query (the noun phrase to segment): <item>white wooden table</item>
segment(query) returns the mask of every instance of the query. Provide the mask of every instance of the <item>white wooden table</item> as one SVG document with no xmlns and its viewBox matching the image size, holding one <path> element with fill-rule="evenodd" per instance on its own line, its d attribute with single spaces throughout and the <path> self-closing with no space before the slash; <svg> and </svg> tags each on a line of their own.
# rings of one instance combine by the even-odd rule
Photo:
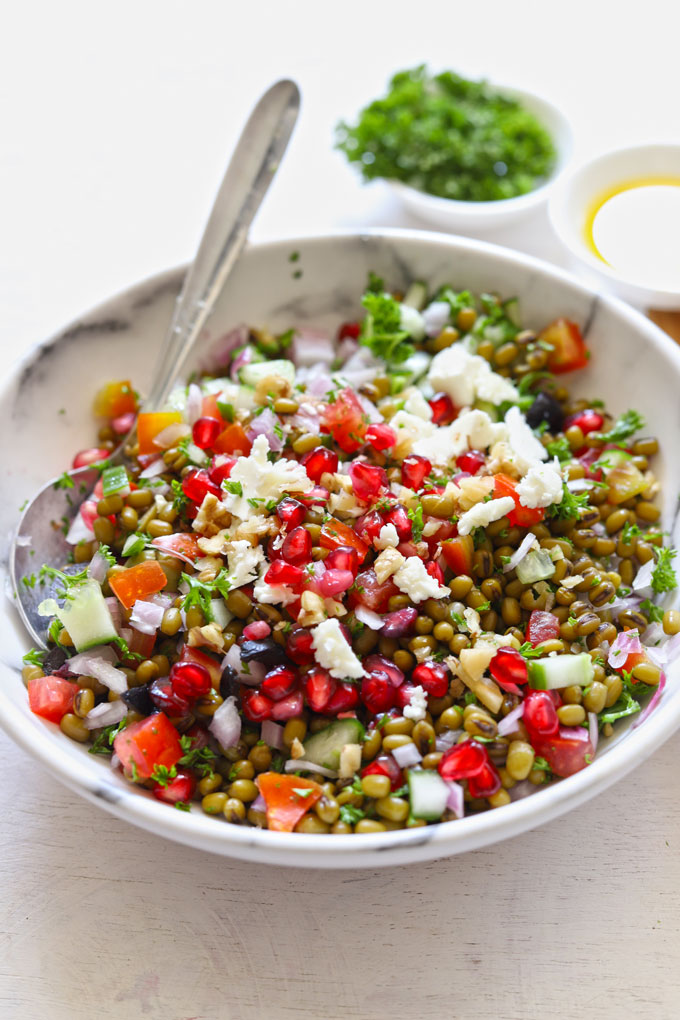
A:
<svg viewBox="0 0 680 1020">
<path fill-rule="evenodd" d="M 672 1018 L 680 1011 L 680 828 L 679 737 L 675 737 L 636 773 L 595 801 L 542 829 L 477 853 L 424 865 L 372 872 L 310 873 L 232 862 L 155 839 L 75 798 L 0 734 L 0 1017 L 4 1020 L 156 1020 L 286 1020 L 408 1020 L 419 1017 L 495 1020 Z M 559 103 L 573 120 L 580 155 L 634 139 L 671 138 L 676 124 L 678 17 L 663 0 L 648 0 L 643 9 L 573 1 L 568 7 L 527 2 L 472 4 L 345 3 L 341 5 L 261 2 L 248 12 L 214 0 L 193 3 L 121 0 L 111 9 L 77 0 L 33 1 L 6 11 L 0 67 L 3 244 L 0 250 L 0 366 L 114 290 L 190 255 L 231 145 L 256 95 L 274 78 L 288 73 L 300 82 L 306 100 L 291 153 L 253 233 L 261 238 L 354 224 L 406 224 L 379 185 L 363 190 L 330 146 L 333 123 L 380 89 L 391 71 L 423 60 L 536 88 Z M 537 229 L 500 239 L 551 258 L 560 258 L 546 230 Z"/>
</svg>

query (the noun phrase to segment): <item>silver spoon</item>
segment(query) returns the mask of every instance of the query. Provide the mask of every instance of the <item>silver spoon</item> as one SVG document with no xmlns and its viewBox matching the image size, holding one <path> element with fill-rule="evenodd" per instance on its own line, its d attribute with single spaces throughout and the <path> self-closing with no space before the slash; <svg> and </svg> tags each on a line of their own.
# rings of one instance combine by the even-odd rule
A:
<svg viewBox="0 0 680 1020">
<path fill-rule="evenodd" d="M 273 85 L 260 99 L 243 130 L 220 187 L 194 261 L 185 279 L 170 326 L 160 350 L 151 390 L 144 404 L 144 411 L 157 410 L 162 406 L 185 366 L 196 341 L 245 243 L 250 225 L 272 181 L 296 123 L 300 102 L 299 90 L 293 81 L 283 80 Z M 74 483 L 74 488 L 56 487 L 54 478 L 38 492 L 22 515 L 9 555 L 9 567 L 19 613 L 35 643 L 47 648 L 47 619 L 38 615 L 37 608 L 41 601 L 53 594 L 50 584 L 25 584 L 37 567 L 46 564 L 63 568 L 68 550 L 61 530 L 55 528 L 52 522 L 73 517 L 79 503 L 70 494 L 91 492 L 99 476 L 97 469 L 86 467 L 68 472 Z M 134 428 L 109 459 L 110 463 L 124 463 L 124 449 L 135 432 Z"/>
</svg>

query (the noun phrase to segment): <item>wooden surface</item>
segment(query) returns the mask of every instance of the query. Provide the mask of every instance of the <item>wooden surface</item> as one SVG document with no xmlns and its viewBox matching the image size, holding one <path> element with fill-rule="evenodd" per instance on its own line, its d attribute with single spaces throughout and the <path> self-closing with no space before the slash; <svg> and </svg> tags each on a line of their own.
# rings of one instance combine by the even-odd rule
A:
<svg viewBox="0 0 680 1020">
<path fill-rule="evenodd" d="M 674 1020 L 680 1013 L 680 734 L 622 782 L 589 804 L 537 831 L 459 858 L 374 872 L 300 872 L 228 861 L 165 842 L 116 820 L 65 790 L 0 732 L 0 1020 L 606 1020 Z M 364 189 L 332 147 L 333 125 L 383 88 L 390 72 L 422 61 L 538 91 L 559 104 L 573 124 L 577 157 L 647 139 L 677 141 L 677 45 L 680 9 L 666 0 L 647 0 L 643 7 L 572 0 L 568 12 L 531 0 L 462 5 L 423 0 L 415 8 L 404 0 L 347 0 L 336 8 L 310 0 L 230 4 L 220 0 L 119 0 L 110 13 L 84 0 L 25 0 L 5 11 L 1 68 L 0 195 L 0 371 L 30 345 L 121 287 L 190 257 L 230 150 L 256 96 L 277 76 L 294 76 L 303 89 L 302 117 L 281 172 L 253 228 L 256 238 L 281 237 L 338 226 L 422 225 L 406 218 L 380 183 Z M 545 219 L 531 227 L 489 238 L 561 263 L 563 257 Z"/>
</svg>

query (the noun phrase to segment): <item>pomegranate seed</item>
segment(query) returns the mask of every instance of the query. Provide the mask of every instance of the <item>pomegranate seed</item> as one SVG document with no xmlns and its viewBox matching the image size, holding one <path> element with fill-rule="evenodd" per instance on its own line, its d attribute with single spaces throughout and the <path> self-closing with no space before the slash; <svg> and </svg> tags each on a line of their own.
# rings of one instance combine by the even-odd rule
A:
<svg viewBox="0 0 680 1020">
<path fill-rule="evenodd" d="M 425 564 L 425 571 L 441 585 L 443 585 L 444 579 L 444 575 L 440 566 L 435 561 L 430 561 Z"/>
<path fill-rule="evenodd" d="M 114 432 L 118 435 L 124 436 L 131 430 L 135 422 L 136 416 L 135 412 L 127 412 L 115 418 L 111 421 L 111 426 Z"/>
<path fill-rule="evenodd" d="M 272 711 L 274 707 L 274 702 L 265 695 L 261 694 L 257 689 L 246 689 L 242 691 L 241 699 L 243 714 L 249 721 L 256 722 L 260 722 L 272 717 Z"/>
<path fill-rule="evenodd" d="M 407 541 L 411 539 L 412 535 L 412 522 L 408 515 L 406 508 L 401 505 L 397 505 L 385 515 L 385 523 L 389 523 L 393 524 L 397 532 L 398 537 L 400 541 Z"/>
<path fill-rule="evenodd" d="M 221 456 L 214 460 L 209 472 L 210 479 L 216 486 L 220 487 L 225 480 L 229 478 L 238 458 L 225 456 Z"/>
<path fill-rule="evenodd" d="M 604 424 L 604 419 L 602 415 L 592 409 L 587 409 L 575 414 L 567 417 L 564 422 L 563 431 L 565 431 L 569 428 L 575 426 L 581 429 L 582 433 L 586 435 L 592 432 L 601 430 Z"/>
<path fill-rule="evenodd" d="M 206 730 L 202 727 L 196 724 L 195 724 L 186 731 L 185 736 L 190 738 L 191 743 L 190 750 L 194 750 L 201 749 L 208 745 L 208 735 Z"/>
<path fill-rule="evenodd" d="M 372 543 L 374 539 L 378 537 L 381 529 L 385 522 L 381 514 L 376 510 L 372 510 L 358 519 L 356 523 L 356 532 L 358 536 L 368 543 Z"/>
<path fill-rule="evenodd" d="M 305 467 L 306 473 L 311 480 L 318 483 L 324 473 L 336 473 L 338 466 L 338 457 L 337 453 L 323 446 L 319 446 L 304 455 L 301 460 L 301 464 Z"/>
<path fill-rule="evenodd" d="M 554 702 L 549 692 L 531 690 L 527 694 L 524 705 L 523 721 L 531 737 L 540 737 L 551 736 L 557 733 L 559 729 L 559 723 Z"/>
<path fill-rule="evenodd" d="M 187 700 L 174 690 L 168 677 L 153 680 L 149 688 L 149 693 L 152 701 L 156 708 L 165 713 L 168 717 L 172 718 L 185 716 L 189 710 L 189 705 Z"/>
<path fill-rule="evenodd" d="M 438 426 L 450 424 L 456 417 L 458 413 L 451 399 L 448 394 L 441 392 L 437 392 L 429 401 L 429 405 L 433 413 L 432 422 Z"/>
<path fill-rule="evenodd" d="M 456 466 L 462 471 L 474 476 L 486 464 L 486 458 L 482 452 L 475 450 L 471 450 L 456 457 Z"/>
<path fill-rule="evenodd" d="M 299 494 L 299 499 L 306 507 L 323 506 L 327 504 L 331 493 L 326 488 L 317 485 L 305 494 Z"/>
<path fill-rule="evenodd" d="M 432 464 L 427 458 L 413 454 L 405 458 L 402 464 L 401 475 L 401 480 L 403 485 L 417 491 L 422 487 L 424 480 L 430 473 L 432 469 Z"/>
<path fill-rule="evenodd" d="M 359 567 L 359 558 L 357 550 L 348 546 L 339 546 L 331 551 L 323 562 L 327 570 L 335 570 L 350 571 L 355 577 Z"/>
<path fill-rule="evenodd" d="M 429 661 L 417 665 L 412 672 L 412 683 L 422 686 L 429 696 L 436 698 L 445 697 L 448 693 L 450 680 L 448 668 L 440 663 Z"/>
<path fill-rule="evenodd" d="M 394 759 L 390 754 L 381 755 L 368 765 L 361 770 L 361 777 L 374 774 L 385 775 L 390 779 L 391 785 L 391 790 L 394 791 L 403 785 L 403 775 L 401 770 Z"/>
<path fill-rule="evenodd" d="M 91 448 L 78 452 L 75 456 L 72 463 L 73 469 L 88 466 L 98 461 L 104 460 L 108 458 L 111 451 L 104 448 Z"/>
<path fill-rule="evenodd" d="M 489 671 L 494 679 L 502 689 L 514 694 L 522 693 L 517 685 L 526 684 L 528 679 L 528 670 L 526 662 L 522 655 L 513 648 L 504 647 L 499 649 L 489 665 Z"/>
<path fill-rule="evenodd" d="M 328 715 L 337 715 L 338 713 L 351 711 L 359 704 L 359 692 L 356 686 L 346 681 L 340 681 L 335 692 L 325 706 L 324 713 Z"/>
<path fill-rule="evenodd" d="M 313 711 L 322 712 L 337 689 L 337 683 L 326 670 L 318 668 L 312 671 L 305 678 L 303 686 L 307 704 Z"/>
<path fill-rule="evenodd" d="M 392 708 L 396 701 L 396 689 L 392 684 L 387 674 L 381 671 L 369 675 L 362 680 L 361 689 L 361 700 L 369 711 L 376 715 L 382 714 Z"/>
<path fill-rule="evenodd" d="M 158 783 L 154 784 L 152 791 L 154 796 L 163 802 L 173 804 L 179 802 L 188 802 L 193 798 L 196 788 L 196 780 L 194 775 L 190 772 L 186 770 L 178 770 L 176 776 L 165 785 Z"/>
<path fill-rule="evenodd" d="M 479 774 L 488 762 L 488 754 L 484 746 L 473 740 L 468 740 L 453 747 L 444 753 L 438 765 L 438 770 L 443 779 L 456 781 L 462 779 L 466 779 Z"/>
<path fill-rule="evenodd" d="M 410 704 L 412 695 L 416 686 L 409 681 L 407 681 L 397 689 L 396 706 L 398 709 L 402 709 Z"/>
<path fill-rule="evenodd" d="M 281 550 L 281 555 L 284 560 L 289 563 L 298 566 L 308 563 L 311 559 L 312 549 L 312 538 L 310 533 L 302 526 L 298 526 L 288 533 L 283 543 Z"/>
<path fill-rule="evenodd" d="M 302 713 L 304 706 L 303 695 L 301 691 L 296 691 L 279 701 L 274 703 L 271 710 L 271 718 L 277 721 L 283 721 L 298 716 Z"/>
<path fill-rule="evenodd" d="M 285 666 L 279 666 L 266 674 L 260 685 L 261 692 L 265 694 L 274 701 L 279 701 L 288 695 L 294 690 L 298 679 L 296 671 L 289 667 Z"/>
<path fill-rule="evenodd" d="M 413 607 L 408 607 L 403 609 L 394 611 L 383 617 L 383 626 L 381 632 L 381 637 L 397 638 L 405 635 L 410 632 L 418 615 L 418 611 Z"/>
<path fill-rule="evenodd" d="M 490 797 L 497 793 L 501 786 L 501 779 L 493 763 L 487 761 L 478 774 L 469 778 L 468 783 L 468 788 L 470 795 L 474 798 Z"/>
<path fill-rule="evenodd" d="M 305 519 L 306 513 L 306 507 L 297 500 L 289 496 L 285 496 L 279 503 L 276 508 L 276 513 L 282 523 L 290 530 L 302 524 Z"/>
<path fill-rule="evenodd" d="M 334 598 L 347 590 L 353 584 L 355 576 L 351 571 L 336 569 L 327 569 L 321 577 L 318 583 L 319 593 L 324 597 Z"/>
<path fill-rule="evenodd" d="M 247 640 L 262 640 L 270 635 L 271 631 L 270 625 L 265 620 L 257 620 L 245 626 L 242 633 L 242 637 Z"/>
<path fill-rule="evenodd" d="M 371 502 L 378 499 L 382 490 L 388 486 L 387 474 L 383 468 L 363 462 L 354 461 L 350 464 L 349 475 L 355 495 L 362 501 Z"/>
<path fill-rule="evenodd" d="M 342 340 L 348 338 L 356 340 L 358 339 L 361 331 L 361 322 L 347 322 L 342 324 L 339 328 L 337 336 L 338 340 Z"/>
<path fill-rule="evenodd" d="M 356 584 L 348 594 L 348 607 L 354 609 L 356 605 L 361 604 L 378 613 L 386 612 L 389 600 L 393 596 L 399 594 L 399 590 L 390 578 L 381 583 L 377 579 L 375 572 L 372 567 L 359 573 L 356 578 Z"/>
<path fill-rule="evenodd" d="M 85 525 L 90 531 L 94 531 L 93 525 L 95 519 L 99 516 L 97 510 L 97 504 L 92 500 L 86 500 L 81 504 L 80 513 L 82 519 Z"/>
<path fill-rule="evenodd" d="M 399 687 L 404 681 L 404 674 L 394 662 L 383 656 L 378 654 L 374 654 L 369 656 L 364 662 L 364 668 L 368 674 L 385 674 L 388 678 L 393 687 Z"/>
<path fill-rule="evenodd" d="M 304 577 L 304 572 L 300 567 L 287 563 L 280 559 L 276 559 L 271 565 L 265 576 L 264 580 L 267 584 L 278 585 L 286 585 L 294 589 L 300 589 L 302 585 Z"/>
<path fill-rule="evenodd" d="M 214 442 L 223 430 L 223 425 L 217 418 L 207 417 L 200 417 L 194 424 L 192 428 L 192 438 L 195 445 L 201 449 L 205 450 L 211 448 Z"/>
<path fill-rule="evenodd" d="M 294 627 L 287 637 L 285 649 L 286 653 L 291 660 L 298 665 L 304 665 L 311 664 L 314 660 L 313 640 L 311 632 L 301 627 Z"/>
<path fill-rule="evenodd" d="M 366 430 L 365 439 L 378 451 L 383 451 L 394 447 L 397 441 L 397 432 L 386 424 L 371 424 Z"/>
<path fill-rule="evenodd" d="M 211 479 L 207 471 L 203 469 L 191 469 L 183 479 L 181 484 L 184 494 L 194 503 L 200 507 L 206 495 L 210 493 L 219 498 L 221 494 L 221 490 L 218 487 Z"/>
<path fill-rule="evenodd" d="M 212 684 L 210 673 L 203 664 L 192 662 L 178 662 L 171 669 L 169 678 L 172 689 L 175 694 L 187 701 L 192 701 L 205 695 L 210 691 Z"/>
</svg>

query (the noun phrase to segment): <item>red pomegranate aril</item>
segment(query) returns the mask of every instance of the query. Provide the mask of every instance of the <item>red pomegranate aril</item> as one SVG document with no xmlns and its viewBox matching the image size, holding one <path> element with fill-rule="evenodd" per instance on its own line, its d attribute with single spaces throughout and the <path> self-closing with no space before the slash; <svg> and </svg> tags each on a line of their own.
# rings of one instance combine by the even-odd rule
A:
<svg viewBox="0 0 680 1020">
<path fill-rule="evenodd" d="M 444 574 L 439 564 L 434 561 L 425 562 L 425 569 L 428 574 L 440 584 L 443 585 L 444 579 Z"/>
<path fill-rule="evenodd" d="M 356 532 L 362 539 L 370 544 L 377 538 L 385 522 L 383 516 L 376 510 L 372 510 L 356 520 Z"/>
<path fill-rule="evenodd" d="M 396 689 L 385 672 L 380 671 L 369 675 L 362 680 L 360 696 L 363 703 L 370 712 L 376 715 L 389 711 L 396 703 Z"/>
<path fill-rule="evenodd" d="M 409 681 L 407 681 L 397 689 L 396 706 L 398 709 L 402 709 L 410 704 L 412 695 L 416 686 Z"/>
<path fill-rule="evenodd" d="M 523 721 L 531 737 L 544 737 L 551 736 L 557 733 L 559 729 L 559 721 L 556 710 L 555 704 L 549 692 L 531 690 L 527 692 L 524 705 Z"/>
<path fill-rule="evenodd" d="M 426 458 L 419 455 L 412 454 L 405 458 L 402 463 L 401 474 L 401 480 L 403 485 L 417 491 L 421 489 L 425 479 L 430 473 L 432 469 L 432 463 Z"/>
<path fill-rule="evenodd" d="M 463 779 L 467 779 L 480 773 L 488 761 L 488 754 L 485 747 L 474 740 L 468 740 L 454 746 L 444 753 L 438 765 L 438 770 L 443 779 L 456 781 Z"/>
<path fill-rule="evenodd" d="M 348 338 L 356 340 L 358 339 L 361 331 L 361 322 L 345 322 L 339 327 L 337 337 L 338 340 L 342 340 Z"/>
<path fill-rule="evenodd" d="M 337 453 L 323 446 L 319 446 L 305 454 L 301 459 L 301 463 L 304 467 L 309 478 L 314 482 L 318 483 L 324 473 L 336 473 L 338 466 L 338 457 Z"/>
<path fill-rule="evenodd" d="M 279 701 L 291 693 L 297 684 L 298 678 L 296 671 L 289 667 L 282 665 L 275 668 L 266 674 L 260 685 L 260 691 L 270 698 L 274 701 Z"/>
<path fill-rule="evenodd" d="M 337 682 L 326 670 L 319 668 L 312 671 L 305 677 L 303 686 L 306 702 L 311 709 L 316 712 L 323 712 L 337 688 Z"/>
<path fill-rule="evenodd" d="M 223 423 L 216 418 L 205 416 L 197 419 L 192 428 L 192 437 L 194 444 L 202 450 L 206 450 L 211 448 L 214 442 L 224 429 Z"/>
<path fill-rule="evenodd" d="M 299 494 L 299 498 L 305 507 L 321 506 L 325 506 L 328 502 L 331 493 L 324 487 L 316 485 L 305 494 Z"/>
<path fill-rule="evenodd" d="M 289 563 L 298 566 L 308 563 L 311 559 L 312 549 L 312 538 L 310 533 L 302 526 L 298 526 L 288 533 L 283 543 L 281 550 L 281 557 Z"/>
<path fill-rule="evenodd" d="M 346 591 L 350 588 L 354 581 L 355 576 L 351 571 L 338 569 L 327 569 L 318 581 L 318 586 L 320 594 L 324 597 L 334 598 Z"/>
<path fill-rule="evenodd" d="M 278 585 L 285 585 L 294 589 L 299 589 L 303 583 L 304 575 L 304 571 L 299 567 L 279 559 L 273 562 L 265 575 L 264 579 L 267 584 Z"/>
<path fill-rule="evenodd" d="M 394 447 L 397 441 L 397 433 L 388 425 L 378 423 L 369 425 L 366 431 L 365 438 L 371 446 L 378 451 L 383 451 Z"/>
<path fill-rule="evenodd" d="M 108 458 L 111 451 L 105 448 L 91 448 L 80 451 L 76 454 L 72 463 L 72 468 L 76 469 L 90 465 L 94 463 Z"/>
<path fill-rule="evenodd" d="M 209 471 L 210 480 L 220 488 L 223 482 L 229 478 L 238 458 L 220 455 L 213 463 Z"/>
<path fill-rule="evenodd" d="M 551 612 L 540 610 L 533 610 L 530 615 L 526 630 L 526 638 L 533 647 L 544 641 L 559 638 L 560 630 L 560 622 L 556 616 Z"/>
<path fill-rule="evenodd" d="M 208 735 L 206 730 L 202 727 L 194 723 L 185 733 L 184 736 L 190 738 L 190 750 L 199 750 L 208 745 Z"/>
<path fill-rule="evenodd" d="M 219 498 L 221 494 L 221 489 L 211 480 L 207 471 L 203 469 L 191 469 L 182 480 L 182 489 L 187 498 L 197 505 L 200 506 L 208 492 Z"/>
<path fill-rule="evenodd" d="M 450 679 L 448 668 L 440 663 L 429 661 L 417 665 L 412 672 L 412 682 L 422 687 L 430 697 L 441 698 L 448 694 Z"/>
<path fill-rule="evenodd" d="M 271 711 L 271 718 L 276 721 L 283 721 L 298 716 L 302 713 L 304 706 L 304 701 L 302 691 L 295 691 L 280 701 L 273 703 Z"/>
<path fill-rule="evenodd" d="M 93 525 L 95 519 L 99 516 L 97 510 L 97 503 L 93 500 L 86 500 L 81 504 L 80 511 L 81 517 L 85 525 L 90 531 L 94 530 Z"/>
<path fill-rule="evenodd" d="M 302 524 L 305 519 L 307 510 L 305 506 L 297 500 L 289 496 L 285 496 L 278 504 L 276 508 L 276 513 L 281 522 L 290 530 Z"/>
<path fill-rule="evenodd" d="M 396 638 L 401 637 L 407 634 L 412 630 L 418 615 L 418 611 L 413 607 L 406 607 L 406 608 L 394 611 L 383 617 L 383 626 L 381 630 L 381 637 Z"/>
<path fill-rule="evenodd" d="M 404 674 L 394 662 L 384 656 L 377 654 L 372 654 L 365 659 L 363 663 L 364 669 L 368 674 L 381 673 L 386 674 L 391 684 L 395 687 L 399 687 L 404 681 Z"/>
<path fill-rule="evenodd" d="M 526 684 L 528 679 L 528 670 L 526 661 L 522 655 L 513 648 L 505 647 L 499 649 L 489 665 L 489 671 L 494 679 L 502 689 L 515 694 L 520 693 L 518 685 Z"/>
<path fill-rule="evenodd" d="M 294 627 L 288 635 L 285 648 L 286 653 L 291 660 L 298 665 L 304 665 L 311 664 L 314 660 L 313 638 L 311 632 L 305 628 L 301 627 Z"/>
<path fill-rule="evenodd" d="M 152 701 L 156 708 L 163 712 L 170 718 L 183 717 L 189 712 L 189 704 L 187 700 L 174 690 L 169 678 L 164 676 L 151 682 L 149 689 L 149 693 Z"/>
<path fill-rule="evenodd" d="M 270 625 L 265 620 L 257 620 L 245 626 L 242 633 L 242 637 L 246 640 L 262 640 L 270 635 L 271 631 Z"/>
<path fill-rule="evenodd" d="M 268 697 L 262 694 L 256 689 L 250 689 L 242 688 L 241 700 L 243 713 L 248 720 L 252 722 L 260 722 L 272 717 L 272 711 L 274 707 L 274 702 Z"/>
<path fill-rule="evenodd" d="M 356 686 L 346 681 L 342 681 L 338 683 L 335 692 L 327 703 L 324 709 L 324 713 L 328 715 L 337 715 L 338 713 L 352 711 L 359 703 L 359 692 Z"/>
<path fill-rule="evenodd" d="M 387 488 L 388 482 L 386 473 L 383 468 L 363 462 L 354 462 L 350 463 L 349 474 L 355 496 L 365 502 L 373 502 L 378 499 L 383 489 Z"/>
<path fill-rule="evenodd" d="M 169 678 L 173 691 L 182 698 L 189 702 L 206 695 L 210 691 L 212 683 L 210 674 L 206 668 L 199 663 L 191 662 L 178 662 L 171 669 Z"/>
<path fill-rule="evenodd" d="M 433 414 L 432 420 L 433 424 L 440 426 L 450 424 L 456 417 L 458 412 L 449 395 L 442 392 L 438 392 L 428 401 Z"/>
<path fill-rule="evenodd" d="M 500 790 L 501 786 L 501 780 L 498 772 L 492 762 L 487 761 L 482 768 L 480 772 L 468 779 L 468 791 L 473 798 L 482 798 L 492 796 Z"/>
<path fill-rule="evenodd" d="M 360 774 L 362 778 L 368 775 L 378 774 L 387 776 L 390 780 L 392 792 L 396 790 L 403 785 L 403 773 L 391 755 L 385 754 L 378 757 L 368 765 L 362 769 Z"/>
<path fill-rule="evenodd" d="M 486 459 L 483 453 L 477 450 L 471 450 L 458 456 L 456 460 L 456 466 L 462 471 L 474 475 L 485 465 Z"/>
<path fill-rule="evenodd" d="M 399 594 L 399 590 L 390 578 L 379 583 L 372 567 L 359 573 L 356 578 L 356 583 L 348 593 L 348 607 L 353 608 L 359 604 L 363 605 L 372 610 L 379 613 L 386 611 L 389 600 L 392 596 Z"/>
<path fill-rule="evenodd" d="M 174 804 L 178 802 L 188 803 L 193 797 L 196 789 L 196 780 L 194 774 L 186 770 L 178 770 L 176 776 L 168 781 L 166 784 L 155 783 L 152 789 L 153 795 L 158 799 L 166 803 Z"/>
<path fill-rule="evenodd" d="M 131 430 L 135 422 L 136 416 L 136 412 L 127 412 L 112 419 L 111 426 L 114 432 L 118 435 L 124 436 Z"/>
<path fill-rule="evenodd" d="M 584 435 L 597 431 L 601 431 L 604 424 L 604 419 L 602 415 L 591 409 L 587 409 L 567 417 L 564 422 L 563 427 L 563 432 L 572 427 L 578 427 Z"/>
<path fill-rule="evenodd" d="M 384 519 L 386 524 L 392 524 L 397 532 L 398 537 L 400 541 L 408 541 L 411 539 L 413 526 L 412 521 L 409 517 L 406 509 L 403 505 L 399 504 L 386 513 Z"/>
<path fill-rule="evenodd" d="M 335 570 L 350 571 L 355 577 L 359 567 L 359 558 L 357 550 L 348 546 L 340 546 L 331 550 L 323 562 L 327 570 Z"/>
</svg>

